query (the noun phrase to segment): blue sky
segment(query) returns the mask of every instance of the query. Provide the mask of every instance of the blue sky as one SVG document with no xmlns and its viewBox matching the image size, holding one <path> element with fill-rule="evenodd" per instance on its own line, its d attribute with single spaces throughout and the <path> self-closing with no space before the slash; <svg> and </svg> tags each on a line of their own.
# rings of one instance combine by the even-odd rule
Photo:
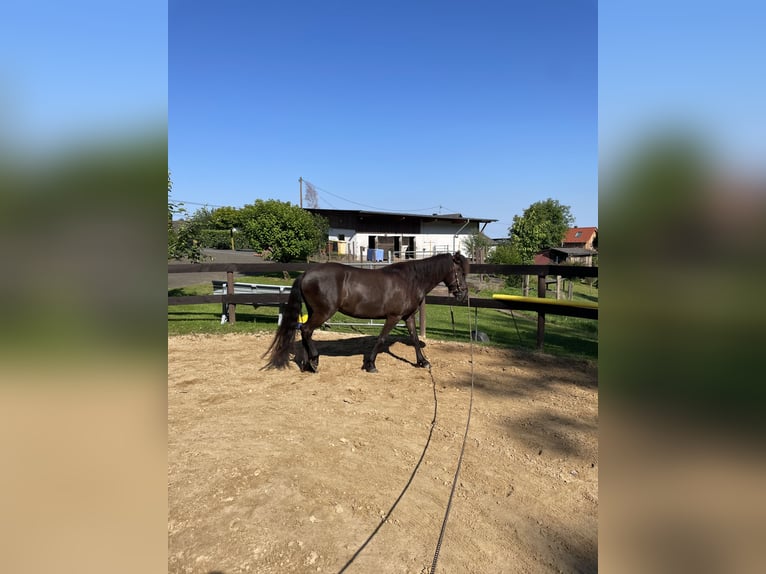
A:
<svg viewBox="0 0 766 574">
<path fill-rule="evenodd" d="M 323 207 L 363 207 L 340 198 L 390 210 L 455 212 L 501 220 L 488 231 L 504 236 L 513 217 L 533 202 L 551 196 L 571 206 L 578 225 L 597 224 L 596 157 L 604 161 L 645 132 L 681 124 L 698 131 L 730 165 L 763 174 L 766 169 L 766 81 L 762 35 L 766 4 L 750 0 L 722 4 L 679 1 L 601 2 L 597 18 L 595 2 L 341 2 L 220 2 L 135 0 L 129 3 L 99 0 L 7 0 L 0 9 L 0 149 L 17 153 L 71 147 L 73 139 L 123 138 L 130 130 L 163 129 L 169 113 L 169 166 L 173 172 L 176 198 L 211 205 L 241 205 L 263 196 L 298 202 L 298 176 L 316 183 Z"/>
<path fill-rule="evenodd" d="M 48 0 L 8 0 L 0 5 L 0 145 L 4 136 L 13 142 L 14 152 L 35 154 L 68 147 L 76 140 L 93 140 L 141 130 L 163 128 L 167 118 L 167 12 L 164 5 L 154 0 L 134 0 L 127 2 L 104 0 L 70 0 L 63 2 Z"/>
<path fill-rule="evenodd" d="M 595 1 L 539 2 L 403 2 L 296 1 L 274 2 L 171 0 L 169 4 L 169 166 L 174 184 L 173 197 L 194 211 L 199 204 L 241 206 L 264 197 L 299 203 L 299 176 L 318 187 L 320 207 L 430 213 L 453 213 L 500 220 L 486 228 L 490 236 L 506 236 L 513 217 L 534 202 L 551 197 L 570 207 L 578 225 L 597 225 L 597 9 Z"/>
<path fill-rule="evenodd" d="M 763 69 L 766 46 L 763 39 L 766 4 L 756 0 L 736 0 L 729 2 L 716 2 L 644 0 L 640 2 L 602 2 L 599 7 L 599 158 L 607 164 L 633 149 L 637 142 L 654 134 L 679 129 L 694 135 L 705 143 L 727 169 L 766 176 L 766 74 Z"/>
</svg>

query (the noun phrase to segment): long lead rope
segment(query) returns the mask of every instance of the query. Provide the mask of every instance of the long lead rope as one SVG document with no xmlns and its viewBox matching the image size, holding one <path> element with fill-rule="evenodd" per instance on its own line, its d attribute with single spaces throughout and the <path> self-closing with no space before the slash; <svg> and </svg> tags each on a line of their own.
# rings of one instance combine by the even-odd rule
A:
<svg viewBox="0 0 766 574">
<path fill-rule="evenodd" d="M 447 523 L 459 477 L 469 429 L 473 404 L 474 378 L 474 366 L 473 339 L 471 335 L 470 296 L 468 300 L 469 342 L 471 373 L 471 383 L 469 409 L 462 445 L 452 486 L 435 551 L 431 567 L 430 574 L 434 574 L 446 530 Z M 343 574 L 375 536 L 391 515 L 409 488 L 424 458 L 429 446 L 437 420 L 438 402 L 436 392 L 436 385 L 431 368 L 428 369 L 431 380 L 434 403 L 433 417 L 430 426 L 428 437 L 420 457 L 414 468 L 412 473 L 400 494 L 374 530 L 339 571 L 338 574 Z"/>
<path fill-rule="evenodd" d="M 469 407 L 467 420 L 462 444 L 452 485 L 450 494 L 435 551 L 430 571 L 430 574 L 435 574 L 438 559 L 446 530 L 447 523 L 450 512 L 461 467 L 469 430 L 473 403 L 474 379 L 474 368 L 473 341 L 471 325 L 470 308 L 470 297 L 469 295 L 468 304 L 470 361 L 471 383 Z"/>
<path fill-rule="evenodd" d="M 409 488 L 428 450 L 437 420 L 437 414 L 438 404 L 436 392 L 436 385 L 431 368 L 429 368 L 429 374 L 431 379 L 434 405 L 433 415 L 427 440 L 419 459 L 402 491 L 374 530 L 346 563 L 339 571 L 338 574 L 343 574 L 375 536 L 381 528 L 387 521 Z"/>
</svg>

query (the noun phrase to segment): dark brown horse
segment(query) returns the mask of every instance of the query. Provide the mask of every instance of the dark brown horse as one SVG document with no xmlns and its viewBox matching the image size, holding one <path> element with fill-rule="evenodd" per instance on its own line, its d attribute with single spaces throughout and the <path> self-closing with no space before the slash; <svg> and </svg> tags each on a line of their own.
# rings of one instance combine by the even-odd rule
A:
<svg viewBox="0 0 766 574">
<path fill-rule="evenodd" d="M 375 359 L 384 346 L 389 332 L 401 319 L 406 323 L 415 350 L 418 367 L 431 367 L 421 350 L 415 326 L 415 314 L 427 293 L 440 283 L 445 283 L 452 295 L 461 302 L 466 299 L 468 292 L 465 277 L 469 269 L 469 261 L 458 252 L 453 254 L 443 254 L 420 260 L 411 260 L 395 263 L 376 270 L 358 268 L 336 263 L 324 263 L 309 270 L 297 278 L 293 284 L 281 323 L 269 348 L 264 355 L 270 355 L 265 368 L 283 368 L 287 366 L 303 302 L 307 308 L 308 320 L 300 326 L 302 343 L 305 354 L 304 359 L 298 361 L 302 371 L 317 371 L 319 355 L 312 338 L 313 332 L 339 311 L 352 317 L 368 319 L 384 319 L 385 323 L 369 357 L 365 358 L 362 369 L 376 373 Z"/>
</svg>

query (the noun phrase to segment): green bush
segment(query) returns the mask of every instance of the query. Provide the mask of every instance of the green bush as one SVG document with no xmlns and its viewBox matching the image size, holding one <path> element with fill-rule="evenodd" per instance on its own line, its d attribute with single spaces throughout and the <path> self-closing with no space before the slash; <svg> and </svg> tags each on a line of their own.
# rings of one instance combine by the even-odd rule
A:
<svg viewBox="0 0 766 574">
<path fill-rule="evenodd" d="M 487 263 L 492 264 L 520 265 L 525 263 L 522 256 L 516 248 L 511 243 L 503 243 L 496 246 L 487 259 Z M 522 275 L 509 275 L 504 277 L 507 287 L 521 287 L 522 283 Z"/>
<path fill-rule="evenodd" d="M 232 248 L 231 241 L 231 230 L 208 229 L 200 230 L 199 241 L 202 248 L 221 249 L 226 249 L 230 250 Z M 250 245 L 247 237 L 238 232 L 234 234 L 234 246 L 236 250 L 250 249 Z"/>
<path fill-rule="evenodd" d="M 194 226 L 184 222 L 177 231 L 170 230 L 168 236 L 168 259 L 174 259 L 179 260 L 186 259 L 192 262 L 197 263 L 202 260 L 202 254 L 197 232 Z"/>
<path fill-rule="evenodd" d="M 266 258 L 281 262 L 288 262 L 292 260 L 306 260 L 311 255 L 319 251 L 326 241 L 328 224 L 324 218 L 312 214 L 298 206 L 276 200 L 257 200 L 254 204 L 245 206 L 242 210 L 249 216 L 243 223 L 242 233 L 249 241 L 252 248 L 263 253 Z"/>
<path fill-rule="evenodd" d="M 201 247 L 205 248 L 222 249 L 231 249 L 231 231 L 205 229 L 200 231 L 199 240 Z"/>
</svg>

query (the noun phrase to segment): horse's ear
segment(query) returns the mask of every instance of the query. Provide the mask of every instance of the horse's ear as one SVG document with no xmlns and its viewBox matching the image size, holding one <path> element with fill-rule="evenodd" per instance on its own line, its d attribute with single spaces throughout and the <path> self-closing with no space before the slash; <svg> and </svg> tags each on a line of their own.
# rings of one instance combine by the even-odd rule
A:
<svg viewBox="0 0 766 574">
<path fill-rule="evenodd" d="M 453 257 L 453 262 L 456 264 L 461 266 L 464 272 L 464 273 L 468 273 L 469 265 L 470 265 L 468 259 L 459 252 L 461 251 L 457 251 Z"/>
</svg>

